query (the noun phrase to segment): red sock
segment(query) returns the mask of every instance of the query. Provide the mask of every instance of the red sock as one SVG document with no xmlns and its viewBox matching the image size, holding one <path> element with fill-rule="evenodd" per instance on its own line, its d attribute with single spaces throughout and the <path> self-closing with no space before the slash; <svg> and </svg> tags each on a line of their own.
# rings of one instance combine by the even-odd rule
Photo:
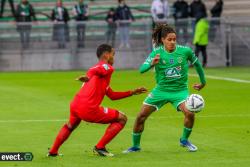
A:
<svg viewBox="0 0 250 167">
<path fill-rule="evenodd" d="M 119 132 L 123 129 L 124 125 L 116 122 L 115 123 L 111 123 L 108 127 L 104 135 L 101 139 L 96 146 L 99 149 L 105 148 L 105 147 Z"/>
<path fill-rule="evenodd" d="M 58 154 L 58 150 L 61 145 L 65 142 L 70 135 L 71 133 L 71 131 L 66 124 L 65 124 L 59 132 L 56 138 L 52 147 L 49 152 L 49 153 L 54 154 Z"/>
</svg>

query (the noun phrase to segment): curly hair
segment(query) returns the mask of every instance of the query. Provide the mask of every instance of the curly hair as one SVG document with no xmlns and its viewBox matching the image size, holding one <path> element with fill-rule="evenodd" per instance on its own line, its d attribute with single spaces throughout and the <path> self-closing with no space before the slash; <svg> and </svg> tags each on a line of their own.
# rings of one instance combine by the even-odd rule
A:
<svg viewBox="0 0 250 167">
<path fill-rule="evenodd" d="M 158 46 L 163 45 L 163 43 L 161 39 L 166 37 L 167 35 L 171 33 L 175 33 L 176 35 L 176 31 L 173 29 L 175 28 L 173 28 L 167 24 L 158 24 L 154 30 L 153 31 L 152 37 L 154 45 L 157 47 Z"/>
</svg>

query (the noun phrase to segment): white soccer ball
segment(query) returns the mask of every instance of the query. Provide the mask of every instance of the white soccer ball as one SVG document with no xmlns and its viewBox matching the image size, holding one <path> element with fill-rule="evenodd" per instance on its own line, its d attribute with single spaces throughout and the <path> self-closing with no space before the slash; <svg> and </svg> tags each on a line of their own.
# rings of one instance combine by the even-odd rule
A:
<svg viewBox="0 0 250 167">
<path fill-rule="evenodd" d="M 204 100 L 201 95 L 197 94 L 192 94 L 186 99 L 185 104 L 186 107 L 189 111 L 197 113 L 201 111 L 204 108 L 205 104 Z"/>
</svg>

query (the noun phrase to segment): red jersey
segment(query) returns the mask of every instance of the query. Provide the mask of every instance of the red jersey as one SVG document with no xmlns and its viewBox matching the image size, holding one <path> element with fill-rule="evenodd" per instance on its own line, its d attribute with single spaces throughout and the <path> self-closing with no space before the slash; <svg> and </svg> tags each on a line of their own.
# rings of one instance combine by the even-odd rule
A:
<svg viewBox="0 0 250 167">
<path fill-rule="evenodd" d="M 107 95 L 110 99 L 115 100 L 127 97 L 132 95 L 131 91 L 123 92 L 114 92 L 109 86 L 112 74 L 114 70 L 114 68 L 110 65 L 102 61 L 101 61 L 95 65 L 88 70 L 87 73 L 88 78 L 89 76 L 89 81 L 83 84 L 83 85 L 79 92 L 77 93 L 72 102 L 71 105 L 78 110 L 96 110 L 100 105 L 105 95 Z"/>
</svg>

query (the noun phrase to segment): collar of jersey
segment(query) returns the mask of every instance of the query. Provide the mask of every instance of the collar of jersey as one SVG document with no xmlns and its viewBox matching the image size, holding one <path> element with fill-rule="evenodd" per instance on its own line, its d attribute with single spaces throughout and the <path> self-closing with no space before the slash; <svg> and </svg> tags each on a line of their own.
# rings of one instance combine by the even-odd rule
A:
<svg viewBox="0 0 250 167">
<path fill-rule="evenodd" d="M 169 52 L 166 50 L 164 45 L 162 46 L 164 51 L 168 54 L 174 54 L 176 52 L 177 48 L 177 46 L 176 46 L 174 51 L 173 52 Z"/>
</svg>

